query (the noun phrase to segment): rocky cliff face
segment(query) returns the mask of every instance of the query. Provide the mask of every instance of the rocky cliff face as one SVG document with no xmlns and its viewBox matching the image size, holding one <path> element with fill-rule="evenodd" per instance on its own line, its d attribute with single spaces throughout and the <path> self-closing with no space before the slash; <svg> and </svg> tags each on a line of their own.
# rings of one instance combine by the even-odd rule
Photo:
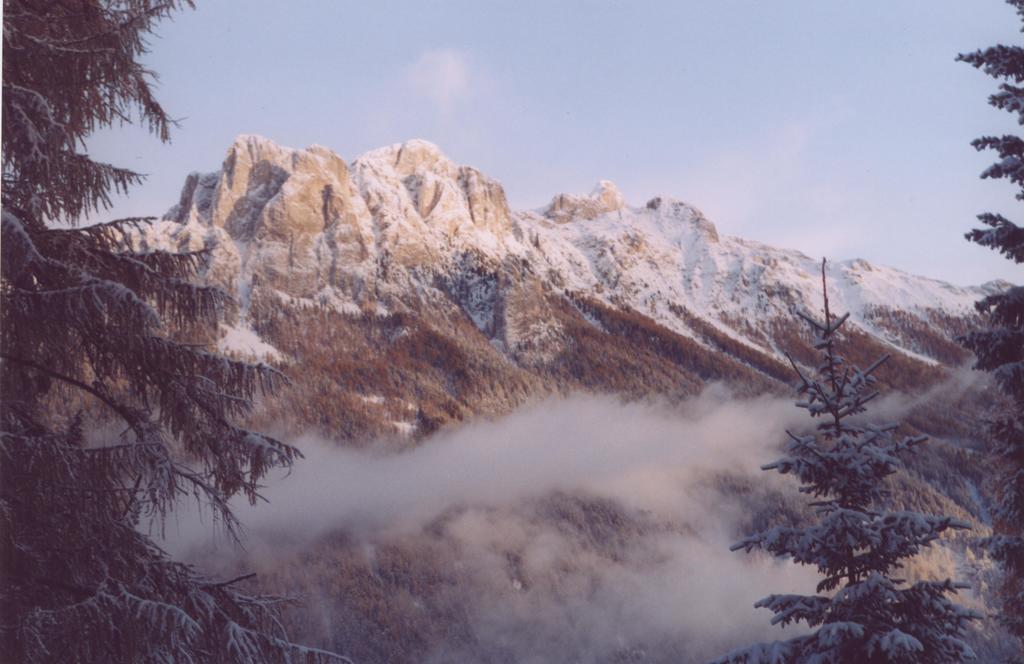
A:
<svg viewBox="0 0 1024 664">
<path fill-rule="evenodd" d="M 794 308 L 819 308 L 819 262 L 802 254 L 722 235 L 695 206 L 659 196 L 636 208 L 628 204 L 612 182 L 601 181 L 590 195 L 557 194 L 542 211 L 511 211 L 501 184 L 471 167 L 454 164 L 434 145 L 419 139 L 374 150 L 349 163 L 327 148 L 289 149 L 257 136 L 239 136 L 217 172 L 188 175 L 178 204 L 141 239 L 146 245 L 211 250 L 206 277 L 237 295 L 238 317 L 220 340 L 223 349 L 277 362 L 301 374 L 291 391 L 264 409 L 296 429 L 313 426 L 334 437 L 364 441 L 383 434 L 415 437 L 478 414 L 506 412 L 537 395 L 580 390 L 683 398 L 710 382 L 725 382 L 741 393 L 783 389 L 789 378 L 785 353 L 808 358 L 806 341 L 793 321 Z M 833 308 L 851 311 L 853 334 L 865 352 L 896 351 L 890 381 L 897 387 L 933 382 L 967 357 L 951 339 L 971 317 L 973 301 L 1000 284 L 966 289 L 856 260 L 829 264 L 828 277 Z M 314 416 L 301 400 L 325 404 Z"/>
</svg>

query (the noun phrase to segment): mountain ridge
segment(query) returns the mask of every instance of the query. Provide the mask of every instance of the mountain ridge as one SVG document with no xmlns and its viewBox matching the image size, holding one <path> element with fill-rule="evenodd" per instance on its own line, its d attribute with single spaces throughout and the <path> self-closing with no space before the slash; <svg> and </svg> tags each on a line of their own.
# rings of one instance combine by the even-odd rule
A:
<svg viewBox="0 0 1024 664">
<path fill-rule="evenodd" d="M 490 274 L 461 279 L 461 307 L 481 331 L 495 340 L 496 273 L 507 282 L 537 280 L 550 289 L 583 294 L 616 307 L 625 304 L 678 333 L 700 339 L 680 309 L 739 342 L 780 359 L 783 354 L 770 335 L 771 322 L 791 316 L 794 307 L 816 307 L 819 263 L 802 253 L 720 234 L 711 221 L 693 205 L 662 195 L 639 207 L 629 206 L 613 183 L 601 180 L 590 195 L 556 194 L 549 205 L 538 210 L 512 211 L 500 183 L 473 168 L 454 164 L 435 144 L 417 139 L 372 150 L 349 162 L 321 145 L 297 151 L 256 135 L 241 135 L 232 143 L 220 172 L 188 175 L 179 202 L 145 238 L 150 245 L 204 246 L 214 251 L 209 277 L 237 295 L 245 310 L 255 280 L 292 300 L 316 302 L 354 313 L 369 306 L 380 313 L 402 307 L 404 292 L 433 286 L 437 275 L 453 275 L 468 266 Z M 966 288 L 854 259 L 829 263 L 828 274 L 834 309 L 849 310 L 856 326 L 910 354 L 918 352 L 898 334 L 874 320 L 894 304 L 932 325 L 935 317 L 970 318 L 976 300 L 1007 285 L 997 281 Z M 498 342 L 514 348 L 516 339 L 496 338 Z"/>
<path fill-rule="evenodd" d="M 814 367 L 813 340 L 792 313 L 820 308 L 821 263 L 801 253 L 725 235 L 694 205 L 662 196 L 635 208 L 606 180 L 589 195 L 559 194 L 538 210 L 512 211 L 500 183 L 471 167 L 455 164 L 430 142 L 414 141 L 379 148 L 348 162 L 323 146 L 294 151 L 259 137 L 240 136 L 231 147 L 219 172 L 188 175 L 178 204 L 136 239 L 148 248 L 209 250 L 202 278 L 225 287 L 238 303 L 215 342 L 222 350 L 275 363 L 292 381 L 277 394 L 262 399 L 249 425 L 296 441 L 321 436 L 342 453 L 403 461 L 403 452 L 434 452 L 463 423 L 497 420 L 532 403 L 582 393 L 601 395 L 614 420 L 615 401 L 663 403 L 684 413 L 705 395 L 738 395 L 738 414 L 763 395 L 791 397 L 792 366 Z M 297 552 L 233 563 L 258 570 L 281 594 L 314 597 L 289 627 L 309 641 L 358 655 L 362 662 L 423 661 L 422 653 L 466 652 L 472 661 L 513 661 L 465 607 L 481 596 L 560 606 L 576 599 L 589 603 L 594 575 L 580 560 L 596 560 L 612 574 L 657 571 L 635 554 L 667 534 L 691 532 L 685 513 L 652 522 L 650 514 L 583 491 L 555 491 L 525 503 L 482 509 L 460 504 L 412 534 L 381 536 L 371 548 L 343 529 L 323 535 Z M 928 454 L 917 455 L 892 487 L 897 507 L 962 516 L 986 535 L 987 493 L 981 422 L 993 395 L 960 370 L 971 358 L 954 340 L 978 321 L 972 303 L 1001 284 L 964 288 L 855 259 L 827 264 L 831 309 L 852 312 L 841 353 L 852 364 L 865 367 L 885 352 L 892 356 L 876 373 L 883 397 L 878 410 L 896 408 L 906 433 L 931 435 Z M 754 525 L 803 519 L 797 494 L 749 476 L 757 464 L 726 469 L 703 478 L 723 503 L 739 502 L 752 521 L 733 525 L 732 542 Z M 654 637 L 644 634 L 604 648 L 592 661 L 688 661 L 695 656 L 673 626 Z M 521 522 L 561 543 L 566 562 L 536 564 L 532 576 L 523 567 L 533 538 L 491 543 L 490 536 Z M 495 567 L 479 578 L 459 565 L 465 554 L 455 528 L 465 517 L 495 524 L 480 531 Z M 937 550 L 950 570 L 965 570 L 978 598 L 985 598 L 986 568 L 962 538 Z M 559 413 L 543 429 L 555 451 L 566 441 Z M 527 644 L 544 634 L 510 617 Z M 462 455 L 441 470 L 468 473 Z M 974 641 L 991 650 L 991 635 L 978 633 Z M 589 437 L 574 458 L 588 459 Z M 781 431 L 764 431 L 767 446 Z"/>
</svg>

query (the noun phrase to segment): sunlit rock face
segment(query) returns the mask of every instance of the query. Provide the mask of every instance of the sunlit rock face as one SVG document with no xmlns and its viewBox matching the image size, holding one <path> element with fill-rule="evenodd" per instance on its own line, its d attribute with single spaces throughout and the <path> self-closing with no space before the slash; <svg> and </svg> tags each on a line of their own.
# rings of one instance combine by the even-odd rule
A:
<svg viewBox="0 0 1024 664">
<path fill-rule="evenodd" d="M 234 242 L 244 246 L 244 270 L 259 282 L 295 297 L 310 298 L 326 289 L 340 289 L 340 295 L 354 299 L 376 290 L 378 269 L 434 269 L 447 258 L 446 249 L 454 245 L 475 246 L 478 236 L 486 235 L 485 245 L 496 246 L 513 233 L 511 215 L 502 186 L 475 169 L 454 164 L 432 143 L 416 140 L 375 150 L 348 164 L 332 151 L 317 145 L 303 150 L 287 149 L 259 136 L 240 136 L 229 149 L 220 172 L 205 175 L 193 174 L 186 179 L 178 205 L 169 212 L 166 219 L 223 229 Z"/>
<path fill-rule="evenodd" d="M 220 172 L 202 176 L 193 173 L 186 181 L 179 204 L 167 216 L 181 223 L 191 223 L 224 230 L 238 248 L 241 257 L 240 268 L 249 282 L 262 283 L 295 297 L 311 297 L 325 286 L 338 287 L 345 281 L 340 265 L 358 266 L 369 259 L 374 245 L 371 215 L 350 176 L 348 165 L 338 155 L 323 147 L 313 146 L 305 150 L 291 150 L 258 136 L 239 136 L 229 149 Z"/>
<path fill-rule="evenodd" d="M 232 142 L 219 171 L 187 176 L 177 205 L 140 239 L 150 247 L 209 251 L 203 275 L 236 296 L 239 329 L 230 331 L 231 339 L 253 339 L 254 348 L 276 347 L 281 359 L 310 359 L 295 338 L 327 348 L 321 361 L 352 355 L 352 362 L 396 362 L 397 345 L 418 343 L 408 366 L 364 372 L 358 382 L 340 379 L 352 366 L 339 366 L 326 381 L 353 399 L 404 390 L 411 371 L 437 409 L 413 416 L 400 409 L 370 417 L 368 426 L 421 435 L 440 422 L 456 421 L 480 412 L 505 412 L 537 392 L 581 389 L 644 394 L 690 394 L 709 382 L 722 381 L 752 392 L 785 385 L 789 353 L 802 341 L 793 322 L 794 309 L 818 310 L 820 300 L 820 261 L 797 252 L 722 235 L 700 210 L 684 201 L 660 195 L 635 208 L 612 182 L 602 181 L 587 195 L 559 194 L 541 211 L 511 211 L 502 184 L 473 168 L 455 163 L 433 144 L 419 139 L 375 149 L 349 162 L 325 147 L 285 148 L 263 137 L 243 135 Z M 951 338 L 961 331 L 977 299 L 1002 285 L 963 288 L 857 260 L 828 264 L 832 309 L 851 312 L 850 327 L 881 348 L 895 349 L 928 371 L 966 359 Z M 297 326 L 282 339 L 280 330 L 282 313 Z M 376 401 L 359 406 L 376 414 Z M 316 325 L 330 327 L 318 337 Z"/>
</svg>

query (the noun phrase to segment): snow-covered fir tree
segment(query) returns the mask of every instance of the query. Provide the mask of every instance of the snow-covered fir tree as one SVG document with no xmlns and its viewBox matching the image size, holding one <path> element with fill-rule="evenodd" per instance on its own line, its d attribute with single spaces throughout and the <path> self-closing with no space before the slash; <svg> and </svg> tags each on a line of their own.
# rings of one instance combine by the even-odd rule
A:
<svg viewBox="0 0 1024 664">
<path fill-rule="evenodd" d="M 136 118 L 165 140 L 171 121 L 151 94 L 151 76 L 138 61 L 152 25 L 188 2 L 148 0 L 86 0 L 47 2 L 4 0 L 2 124 L 3 188 L 0 280 L 0 651 L 5 662 L 201 662 L 326 661 L 336 656 L 290 643 L 277 620 L 280 600 L 243 591 L 247 579 L 212 580 L 171 559 L 139 528 L 150 520 L 159 524 L 181 499 L 198 499 L 229 530 L 236 525 L 227 501 L 238 493 L 255 501 L 260 479 L 272 468 L 291 465 L 297 449 L 237 425 L 257 394 L 273 389 L 282 377 L 270 367 L 231 361 L 205 350 L 201 332 L 217 325 L 229 300 L 224 292 L 192 283 L 206 255 L 132 250 L 127 238 L 137 219 L 80 227 L 84 214 L 107 207 L 110 195 L 141 179 L 131 171 L 96 162 L 78 150 L 91 130 Z M 170 328 L 184 331 L 188 344 L 169 333 Z"/>
<path fill-rule="evenodd" d="M 1003 568 L 1002 619 L 1015 635 L 1024 640 L 1024 286 L 1019 285 L 980 300 L 976 306 L 986 317 L 987 328 L 964 336 L 962 342 L 977 355 L 976 368 L 991 372 L 997 385 L 1009 404 L 992 420 L 991 433 L 996 443 L 994 453 L 997 471 L 995 482 L 996 502 L 992 511 L 994 536 L 990 539 L 990 551 Z M 998 45 L 986 49 L 959 55 L 959 59 L 1002 81 L 997 92 L 988 98 L 992 106 L 1016 115 L 1020 124 L 1024 125 L 1024 47 Z M 1017 200 L 1024 200 L 1024 139 L 1014 135 L 980 137 L 972 143 L 977 150 L 995 150 L 1000 159 L 982 173 L 981 178 L 1005 178 L 1018 187 Z M 1024 229 L 998 213 L 983 213 L 978 218 L 988 228 L 974 229 L 965 235 L 969 240 L 993 249 L 1018 264 L 1024 263 Z M 1023 20 L 1024 0 L 1008 0 Z"/>
<path fill-rule="evenodd" d="M 763 550 L 799 564 L 816 566 L 822 577 L 814 595 L 770 595 L 754 605 L 773 611 L 772 624 L 806 623 L 813 631 L 788 640 L 745 647 L 721 658 L 718 663 L 924 663 L 959 662 L 975 657 L 962 637 L 969 622 L 980 617 L 949 599 L 959 586 L 951 580 L 906 582 L 897 575 L 903 561 L 918 554 L 948 530 L 968 528 L 968 524 L 949 517 L 883 509 L 887 498 L 884 480 L 901 466 L 901 458 L 927 439 L 923 436 L 897 437 L 898 424 L 865 425 L 859 416 L 876 396 L 874 372 L 888 359 L 886 355 L 864 370 L 846 363 L 837 352 L 836 341 L 847 315 L 833 317 L 825 290 L 823 321 L 807 312 L 798 312 L 811 330 L 821 361 L 812 373 L 793 365 L 800 381 L 798 407 L 820 422 L 809 434 L 789 433 L 784 457 L 761 468 L 794 475 L 801 481 L 800 491 L 810 495 L 817 521 L 805 527 L 776 527 L 747 538 L 733 546 L 732 550 Z M 825 289 L 825 270 L 822 264 L 822 284 Z"/>
</svg>

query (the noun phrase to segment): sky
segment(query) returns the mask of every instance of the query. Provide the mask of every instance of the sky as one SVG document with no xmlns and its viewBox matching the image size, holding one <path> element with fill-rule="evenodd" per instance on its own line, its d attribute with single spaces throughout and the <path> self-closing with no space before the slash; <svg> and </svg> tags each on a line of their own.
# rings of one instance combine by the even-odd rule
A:
<svg viewBox="0 0 1024 664">
<path fill-rule="evenodd" d="M 414 138 L 431 140 L 456 162 L 474 166 L 503 183 L 513 208 L 538 208 L 559 192 L 588 193 L 599 179 L 614 180 L 631 205 L 640 206 L 656 195 L 675 196 L 700 208 L 722 232 L 837 260 L 857 257 L 964 285 L 1000 278 L 1024 283 L 1021 267 L 962 239 L 981 211 L 997 211 L 1021 221 L 1012 185 L 977 177 L 993 159 L 968 145 L 978 135 L 1021 131 L 1011 116 L 986 105 L 997 82 L 955 60 L 955 54 L 998 43 L 1022 43 L 1017 17 L 1003 0 L 758 0 L 594 1 L 448 1 L 208 0 L 160 25 L 144 63 L 159 75 L 157 97 L 180 124 L 167 145 L 134 126 L 97 132 L 86 147 L 93 156 L 146 173 L 149 181 L 117 201 L 108 216 L 160 215 L 175 202 L 187 173 L 216 171 L 236 134 L 257 133 L 291 147 L 323 144 L 350 160 L 369 149 Z"/>
</svg>

